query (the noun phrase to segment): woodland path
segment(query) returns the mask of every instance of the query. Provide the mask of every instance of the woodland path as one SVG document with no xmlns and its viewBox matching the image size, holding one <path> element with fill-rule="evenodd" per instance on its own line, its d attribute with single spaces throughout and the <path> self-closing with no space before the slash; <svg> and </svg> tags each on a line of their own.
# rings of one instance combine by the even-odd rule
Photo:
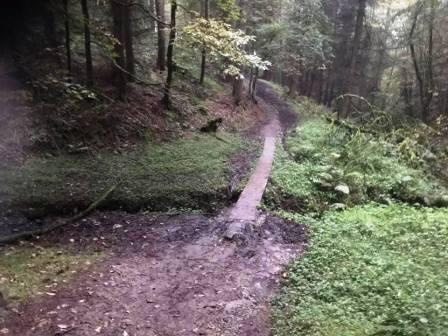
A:
<svg viewBox="0 0 448 336">
<path fill-rule="evenodd" d="M 266 188 L 271 172 L 278 140 L 280 136 L 281 129 L 277 110 L 268 104 L 260 97 L 258 103 L 261 109 L 265 112 L 267 119 L 266 125 L 261 129 L 261 134 L 264 139 L 264 147 L 255 169 L 237 202 L 229 211 L 227 215 L 229 220 L 229 227 L 226 233 L 227 239 L 232 239 L 236 236 L 240 235 L 244 235 L 244 231 L 247 229 L 247 225 L 251 225 L 256 221 L 259 216 L 258 208 L 260 204 Z M 266 92 L 266 87 L 262 92 Z"/>
<path fill-rule="evenodd" d="M 31 336 L 73 335 L 82 336 L 104 335 L 111 336 L 185 336 L 201 335 L 216 336 L 271 336 L 270 302 L 279 285 L 284 267 L 306 247 L 306 233 L 303 227 L 257 212 L 256 208 L 263 192 L 272 162 L 279 125 L 276 118 L 282 100 L 266 87 L 260 86 L 260 95 L 267 100 L 260 99 L 259 104 L 269 117 L 269 121 L 265 129 L 266 141 L 264 153 L 247 190 L 255 190 L 252 198 L 247 196 L 232 209 L 215 218 L 193 215 L 171 216 L 154 216 L 141 214 L 107 213 L 93 215 L 77 226 L 65 229 L 64 235 L 57 231 L 50 234 L 46 243 L 53 246 L 62 245 L 74 240 L 80 249 L 95 248 L 101 251 L 104 246 L 108 246 L 108 257 L 94 266 L 70 285 L 55 292 L 54 296 L 44 296 L 19 308 L 0 329 L 7 328 L 10 335 Z M 244 239 L 235 241 L 224 239 L 229 223 L 245 218 L 251 225 L 245 225 Z"/>
</svg>

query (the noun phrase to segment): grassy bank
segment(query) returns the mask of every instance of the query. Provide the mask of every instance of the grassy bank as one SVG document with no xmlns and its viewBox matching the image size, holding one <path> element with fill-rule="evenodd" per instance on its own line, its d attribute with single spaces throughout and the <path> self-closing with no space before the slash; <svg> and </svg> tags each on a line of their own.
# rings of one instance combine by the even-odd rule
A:
<svg viewBox="0 0 448 336">
<path fill-rule="evenodd" d="M 20 167 L 0 166 L 0 175 L 2 210 L 9 209 L 21 212 L 32 217 L 55 213 L 69 213 L 86 207 L 113 185 L 119 186 L 101 206 L 106 209 L 122 209 L 133 211 L 142 209 L 164 211 L 174 208 L 193 209 L 212 211 L 228 201 L 229 163 L 232 156 L 255 145 L 231 134 L 221 134 L 219 138 L 207 135 L 193 135 L 189 138 L 162 144 L 147 144 L 130 153 L 124 154 L 74 155 L 30 160 Z"/>
<path fill-rule="evenodd" d="M 310 230 L 310 243 L 307 252 L 291 266 L 281 294 L 276 301 L 274 317 L 274 336 L 304 335 L 335 336 L 340 335 L 365 336 L 369 335 L 400 336 L 447 335 L 448 299 L 447 290 L 448 278 L 445 271 L 447 266 L 448 209 L 440 207 L 446 205 L 447 192 L 444 183 L 431 175 L 428 162 L 409 158 L 404 147 L 384 136 L 371 134 L 332 124 L 324 118 L 308 118 L 286 138 L 284 150 L 277 155 L 272 178 L 265 201 L 267 206 L 284 217 L 302 224 L 307 224 Z M 296 110 L 305 109 L 311 114 L 309 101 L 305 107 L 297 103 Z M 320 115 L 321 107 L 315 106 L 315 115 Z"/>
</svg>

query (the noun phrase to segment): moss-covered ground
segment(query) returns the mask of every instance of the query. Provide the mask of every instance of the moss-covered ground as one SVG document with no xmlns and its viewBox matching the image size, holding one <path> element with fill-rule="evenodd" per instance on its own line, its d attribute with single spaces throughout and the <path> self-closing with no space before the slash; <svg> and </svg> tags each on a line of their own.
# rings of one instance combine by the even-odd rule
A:
<svg viewBox="0 0 448 336">
<path fill-rule="evenodd" d="M 141 146 L 136 150 L 125 154 L 65 155 L 48 158 L 32 159 L 19 167 L 0 165 L 0 183 L 2 187 L 0 193 L 1 207 L 4 211 L 8 210 L 19 211 L 27 216 L 36 217 L 51 214 L 71 213 L 76 209 L 80 210 L 87 207 L 112 186 L 117 185 L 116 189 L 100 206 L 105 209 L 122 209 L 131 211 L 144 210 L 166 211 L 174 208 L 213 211 L 227 202 L 229 198 L 227 191 L 229 184 L 229 167 L 232 156 L 242 151 L 247 151 L 256 145 L 235 135 L 221 134 L 217 137 L 213 135 L 193 134 L 190 137 L 167 143 L 159 144 L 149 143 Z"/>
</svg>

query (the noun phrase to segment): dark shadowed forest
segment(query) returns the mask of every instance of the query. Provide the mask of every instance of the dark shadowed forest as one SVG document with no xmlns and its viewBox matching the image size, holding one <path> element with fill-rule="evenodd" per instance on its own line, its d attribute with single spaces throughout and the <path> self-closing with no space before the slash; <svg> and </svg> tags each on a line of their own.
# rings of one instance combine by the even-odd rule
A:
<svg viewBox="0 0 448 336">
<path fill-rule="evenodd" d="M 0 12 L 0 335 L 213 336 L 448 336 L 447 254 L 448 234 L 448 1 L 439 0 L 3 0 Z"/>
</svg>

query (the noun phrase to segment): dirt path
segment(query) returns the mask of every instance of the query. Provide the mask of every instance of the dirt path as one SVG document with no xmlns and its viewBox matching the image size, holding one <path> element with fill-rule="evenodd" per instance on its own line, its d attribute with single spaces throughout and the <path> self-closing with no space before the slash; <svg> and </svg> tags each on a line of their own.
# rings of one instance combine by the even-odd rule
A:
<svg viewBox="0 0 448 336">
<path fill-rule="evenodd" d="M 72 335 L 81 336 L 105 335 L 110 336 L 176 336 L 180 335 L 237 336 L 270 336 L 270 301 L 278 287 L 284 267 L 305 248 L 306 233 L 303 227 L 261 214 L 253 217 L 262 194 L 272 162 L 279 125 L 276 121 L 276 111 L 272 106 L 262 102 L 272 120 L 265 129 L 267 135 L 264 153 L 247 192 L 250 197 L 242 199 L 230 213 L 238 219 L 248 218 L 251 224 L 243 245 L 232 242 L 223 238 L 229 221 L 226 215 L 215 218 L 187 215 L 172 217 L 166 216 L 132 215 L 121 213 L 96 214 L 78 225 L 50 235 L 46 244 L 63 246 L 74 240 L 79 249 L 92 248 L 106 251 L 110 257 L 79 278 L 67 288 L 61 288 L 53 297 L 43 297 L 20 308 L 17 314 L 11 315 L 5 326 L 9 335 L 32 336 Z"/>
</svg>

